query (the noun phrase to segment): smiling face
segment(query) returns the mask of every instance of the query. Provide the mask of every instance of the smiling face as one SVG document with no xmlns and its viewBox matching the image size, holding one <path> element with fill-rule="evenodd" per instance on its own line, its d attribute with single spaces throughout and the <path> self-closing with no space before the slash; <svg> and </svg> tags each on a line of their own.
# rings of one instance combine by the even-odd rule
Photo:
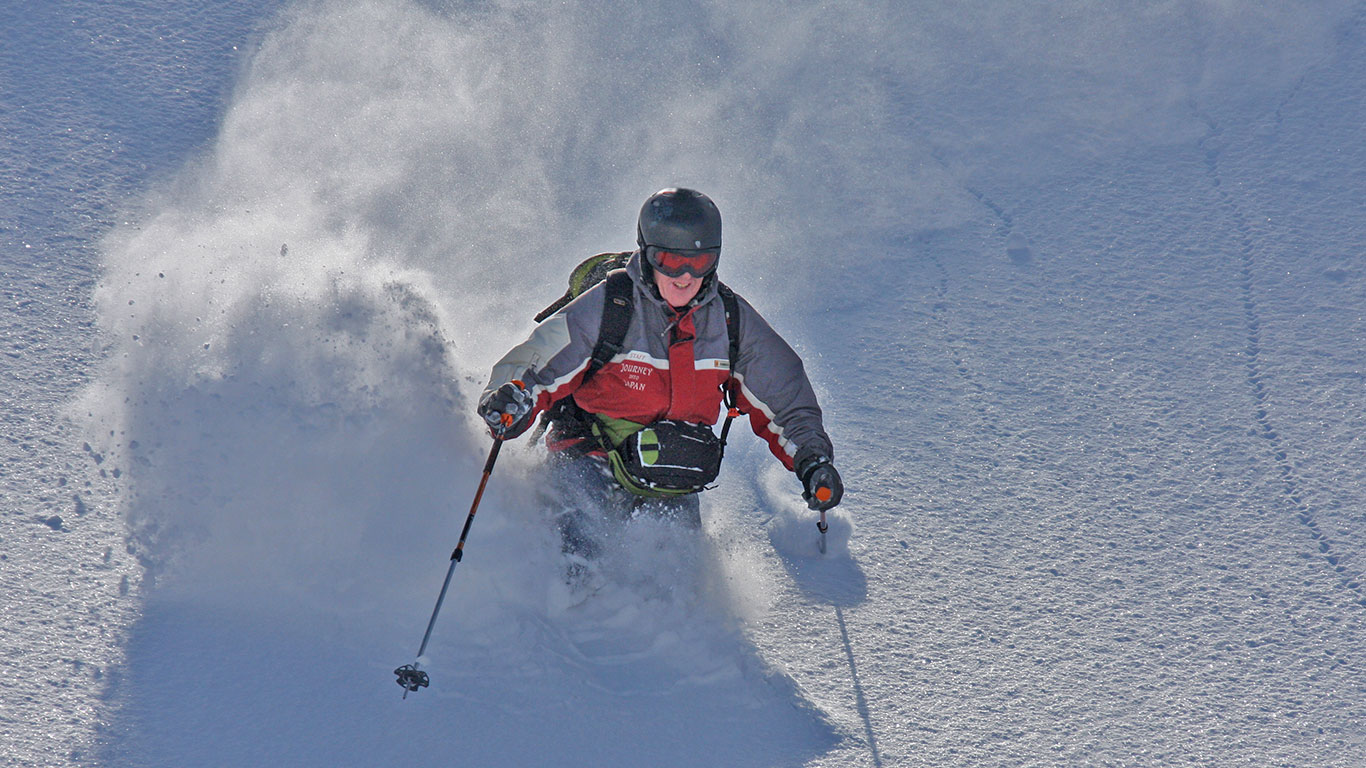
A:
<svg viewBox="0 0 1366 768">
<path fill-rule="evenodd" d="M 673 308 L 683 308 L 698 294 L 704 279 L 685 273 L 677 277 L 668 277 L 655 269 L 654 274 L 654 281 L 661 297 Z"/>
</svg>

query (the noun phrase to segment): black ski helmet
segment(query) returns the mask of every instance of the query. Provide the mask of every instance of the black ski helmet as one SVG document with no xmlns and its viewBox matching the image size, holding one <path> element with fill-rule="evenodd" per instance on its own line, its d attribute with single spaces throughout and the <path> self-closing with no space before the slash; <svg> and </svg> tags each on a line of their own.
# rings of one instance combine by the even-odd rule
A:
<svg viewBox="0 0 1366 768">
<path fill-rule="evenodd" d="M 683 251 L 721 248 L 722 221 L 718 208 L 710 198 L 698 191 L 685 188 L 668 188 L 656 193 L 646 200 L 640 211 L 638 221 L 638 244 L 643 249 L 648 246 Z"/>
</svg>

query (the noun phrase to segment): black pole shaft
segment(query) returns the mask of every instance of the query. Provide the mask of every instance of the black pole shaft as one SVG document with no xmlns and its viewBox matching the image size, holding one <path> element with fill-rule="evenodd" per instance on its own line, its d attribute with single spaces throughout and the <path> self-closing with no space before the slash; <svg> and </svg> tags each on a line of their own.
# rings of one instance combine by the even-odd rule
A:
<svg viewBox="0 0 1366 768">
<path fill-rule="evenodd" d="M 465 523 L 458 543 L 452 554 L 447 574 L 417 654 L 419 658 L 424 654 L 438 616 L 447 593 L 456 564 L 462 560 L 464 546 L 484 491 L 491 474 L 502 444 L 504 440 L 495 438 L 483 471 L 482 477 Z"/>
</svg>

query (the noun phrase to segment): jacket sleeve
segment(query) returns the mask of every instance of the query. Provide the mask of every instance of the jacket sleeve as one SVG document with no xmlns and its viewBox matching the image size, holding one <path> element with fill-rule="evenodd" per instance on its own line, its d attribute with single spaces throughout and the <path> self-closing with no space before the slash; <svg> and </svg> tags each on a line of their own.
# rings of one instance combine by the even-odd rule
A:
<svg viewBox="0 0 1366 768">
<path fill-rule="evenodd" d="M 739 409 L 748 415 L 754 432 L 768 443 L 771 451 L 789 470 L 793 470 L 798 453 L 804 450 L 833 458 L 833 446 L 823 427 L 822 413 L 800 357 L 744 299 L 739 299 L 739 327 L 740 347 L 734 374 L 740 385 Z"/>
<path fill-rule="evenodd" d="M 536 413 L 543 411 L 556 401 L 572 393 L 582 381 L 600 332 L 604 288 L 600 283 L 537 326 L 526 340 L 509 351 L 494 365 L 484 395 L 515 379 L 522 381 L 536 399 Z"/>
</svg>

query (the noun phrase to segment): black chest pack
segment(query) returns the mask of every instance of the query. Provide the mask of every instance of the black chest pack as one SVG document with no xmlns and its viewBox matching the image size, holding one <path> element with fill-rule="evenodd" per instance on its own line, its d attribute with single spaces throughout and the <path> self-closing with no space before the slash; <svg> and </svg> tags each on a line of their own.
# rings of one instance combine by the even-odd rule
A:
<svg viewBox="0 0 1366 768">
<path fill-rule="evenodd" d="M 590 437 L 605 451 L 615 479 L 627 490 L 638 495 L 667 497 L 705 490 L 718 476 L 731 423 L 739 415 L 735 366 L 739 354 L 738 299 L 731 289 L 718 281 L 717 288 L 725 310 L 731 376 L 723 389 L 727 413 L 719 438 L 708 425 L 667 419 L 644 425 L 605 419 L 582 410 L 569 395 L 547 410 L 535 435 L 539 436 L 551 422 Z M 582 380 L 586 381 L 622 351 L 634 308 L 634 283 L 623 268 L 631 256 L 631 251 L 597 254 L 578 265 L 571 274 L 567 293 L 534 317 L 539 324 L 597 283 L 605 282 L 604 308 L 599 336 Z"/>
</svg>

